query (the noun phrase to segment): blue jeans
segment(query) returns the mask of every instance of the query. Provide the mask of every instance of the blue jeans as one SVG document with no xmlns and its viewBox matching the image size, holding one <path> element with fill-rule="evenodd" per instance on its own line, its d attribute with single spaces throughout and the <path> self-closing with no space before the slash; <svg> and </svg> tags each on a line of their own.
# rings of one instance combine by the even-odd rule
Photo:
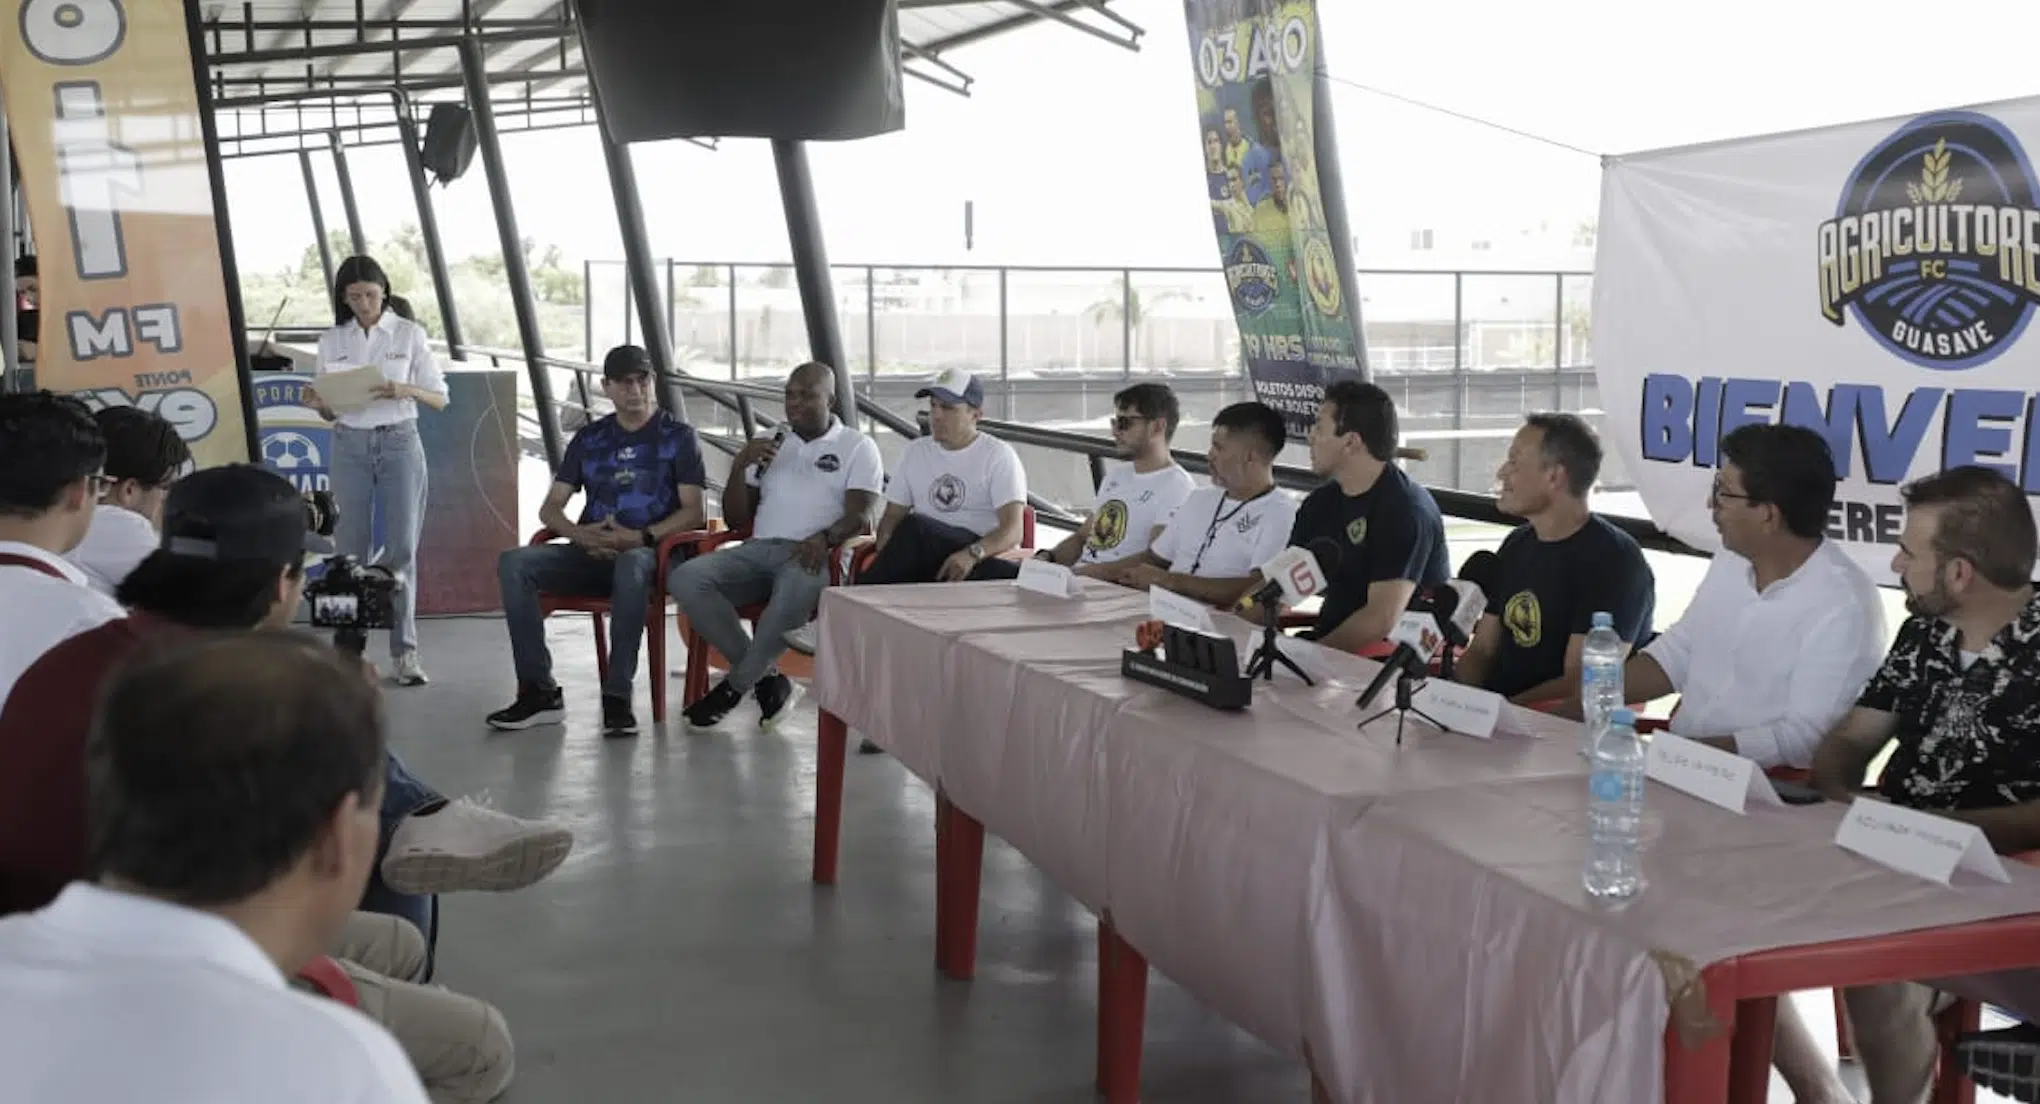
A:
<svg viewBox="0 0 2040 1104">
<path fill-rule="evenodd" d="M 393 753 L 386 753 L 385 787 L 380 809 L 380 835 L 375 863 L 360 905 L 360 910 L 401 917 L 413 923 L 426 936 L 429 948 L 436 942 L 437 897 L 403 894 L 393 891 L 383 881 L 380 868 L 395 830 L 407 818 L 421 811 L 445 804 L 444 796 L 414 777 Z"/>
<path fill-rule="evenodd" d="M 498 568 L 500 593 L 512 649 L 516 677 L 520 687 L 548 691 L 554 688 L 540 605 L 540 594 L 577 597 L 607 597 L 611 603 L 608 677 L 601 691 L 604 696 L 631 699 L 657 564 L 657 551 L 645 547 L 622 552 L 613 560 L 600 560 L 571 543 L 518 547 L 500 554 Z"/>
<path fill-rule="evenodd" d="M 393 658 L 416 650 L 417 556 L 428 497 L 427 459 L 413 420 L 367 430 L 335 425 L 330 478 L 339 517 L 335 540 L 338 551 L 364 564 L 375 562 L 387 567 L 399 578 L 389 650 Z M 383 546 L 379 551 L 371 547 L 375 506 L 381 506 Z"/>
<path fill-rule="evenodd" d="M 783 634 L 806 623 L 813 615 L 827 581 L 824 572 L 805 570 L 793 556 L 799 544 L 791 540 L 755 539 L 689 561 L 672 571 L 668 589 L 695 630 L 733 664 L 726 681 L 740 693 L 747 692 L 766 676 L 786 647 Z M 736 607 L 760 603 L 766 606 L 756 625 L 756 638 L 746 634 Z"/>
</svg>

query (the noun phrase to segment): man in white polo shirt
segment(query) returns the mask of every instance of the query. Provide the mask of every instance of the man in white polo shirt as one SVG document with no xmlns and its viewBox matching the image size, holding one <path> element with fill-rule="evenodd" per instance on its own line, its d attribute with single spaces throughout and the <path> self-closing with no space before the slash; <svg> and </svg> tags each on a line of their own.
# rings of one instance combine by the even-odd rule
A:
<svg viewBox="0 0 2040 1104">
<path fill-rule="evenodd" d="M 785 386 L 786 433 L 752 441 L 735 455 L 723 501 L 725 518 L 732 528 L 751 527 L 751 538 L 681 564 L 671 575 L 668 589 L 694 628 L 733 664 L 728 675 L 684 711 L 690 727 L 707 728 L 719 723 L 751 692 L 758 698 L 762 727 L 771 728 L 786 715 L 796 695 L 793 682 L 773 666 L 786 648 L 785 635 L 812 618 L 826 582 L 830 550 L 867 530 L 884 478 L 877 444 L 830 413 L 836 386 L 834 369 L 811 362 L 793 371 Z M 764 603 L 754 636 L 745 632 L 737 607 Z"/>
<path fill-rule="evenodd" d="M 979 431 L 983 400 L 983 384 L 968 372 L 953 368 L 915 394 L 930 399 L 929 435 L 910 441 L 886 488 L 887 507 L 878 527 L 875 559 L 857 578 L 858 585 L 945 582 L 987 577 L 974 574 L 983 562 L 1021 545 L 1027 492 L 1024 468 L 1010 444 Z"/>
<path fill-rule="evenodd" d="M 1120 458 L 1129 462 L 1109 470 L 1099 485 L 1093 514 L 1077 531 L 1056 546 L 1036 552 L 1036 558 L 1072 568 L 1077 574 L 1105 578 L 1111 566 L 1144 553 L 1195 487 L 1194 479 L 1170 457 L 1170 444 L 1181 419 L 1177 396 L 1163 383 L 1139 383 L 1115 394 L 1114 440 Z M 997 559 L 984 561 L 972 577 L 1017 578 L 1019 563 Z"/>
<path fill-rule="evenodd" d="M 1287 437 L 1283 419 L 1273 408 L 1258 402 L 1242 402 L 1226 407 L 1214 418 L 1209 456 L 1212 485 L 1189 494 L 1153 546 L 1139 556 L 1103 566 L 1101 573 L 1115 583 L 1139 589 L 1157 586 L 1221 608 L 1233 607 L 1254 586 L 1255 570 L 1287 546 L 1297 507 L 1296 500 L 1275 485 L 1273 464 Z"/>
<path fill-rule="evenodd" d="M 65 557 L 83 571 L 94 590 L 115 597 L 120 583 L 158 547 L 164 504 L 172 484 L 192 467 L 191 452 L 173 425 L 156 413 L 129 406 L 109 406 L 93 415 L 106 440 L 105 487 L 84 540 Z"/>
<path fill-rule="evenodd" d="M 425 1104 L 423 1085 L 391 1035 L 351 1006 L 292 989 L 286 981 L 319 956 L 344 928 L 375 862 L 385 746 L 382 712 L 375 691 L 330 648 L 297 634 L 271 631 L 182 640 L 140 658 L 108 687 L 88 749 L 87 803 L 96 882 L 74 882 L 45 909 L 0 920 L 0 1099 L 11 1101 L 351 1104 Z"/>
<path fill-rule="evenodd" d="M 0 606 L 7 618 L 7 630 L 0 634 L 0 701 L 4 701 L 21 675 L 48 649 L 78 633 L 124 615 L 115 600 L 90 588 L 87 576 L 63 557 L 85 539 L 105 480 L 106 440 L 88 409 L 77 400 L 44 392 L 0 396 Z"/>
</svg>

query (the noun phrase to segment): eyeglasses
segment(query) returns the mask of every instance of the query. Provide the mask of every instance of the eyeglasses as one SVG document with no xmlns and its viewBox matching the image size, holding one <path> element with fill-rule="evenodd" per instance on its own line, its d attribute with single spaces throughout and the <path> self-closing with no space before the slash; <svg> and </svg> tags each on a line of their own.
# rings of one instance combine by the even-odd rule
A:
<svg viewBox="0 0 2040 1104">
<path fill-rule="evenodd" d="M 1138 415 L 1116 415 L 1112 420 L 1111 425 L 1115 431 L 1123 432 L 1138 424 L 1148 421 L 1149 417 Z"/>
<path fill-rule="evenodd" d="M 1710 501 L 1716 501 L 1726 499 L 1750 502 L 1755 501 L 1751 496 L 1726 490 L 1720 480 L 1716 478 L 1710 486 Z"/>
<path fill-rule="evenodd" d="M 93 473 L 87 477 L 88 485 L 91 494 L 95 496 L 103 495 L 112 489 L 120 481 L 101 473 Z"/>
</svg>

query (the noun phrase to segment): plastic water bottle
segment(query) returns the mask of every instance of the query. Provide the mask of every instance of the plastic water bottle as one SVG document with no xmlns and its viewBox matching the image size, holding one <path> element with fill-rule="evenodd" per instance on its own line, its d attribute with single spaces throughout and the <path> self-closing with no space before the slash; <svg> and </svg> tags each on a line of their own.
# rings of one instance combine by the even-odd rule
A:
<svg viewBox="0 0 2040 1104">
<path fill-rule="evenodd" d="M 1598 612 L 1593 615 L 1591 632 L 1584 638 L 1581 657 L 1584 732 L 1581 752 L 1591 758 L 1597 737 L 1607 728 L 1610 713 L 1626 704 L 1624 696 L 1623 671 L 1627 649 L 1613 625 L 1612 613 Z"/>
<path fill-rule="evenodd" d="M 1588 813 L 1588 847 L 1583 876 L 1585 889 L 1591 897 L 1604 900 L 1627 900 L 1645 888 L 1640 859 L 1645 773 L 1645 751 L 1635 731 L 1633 712 L 1619 707 L 1611 711 L 1608 725 L 1595 741 L 1590 758 Z"/>
</svg>

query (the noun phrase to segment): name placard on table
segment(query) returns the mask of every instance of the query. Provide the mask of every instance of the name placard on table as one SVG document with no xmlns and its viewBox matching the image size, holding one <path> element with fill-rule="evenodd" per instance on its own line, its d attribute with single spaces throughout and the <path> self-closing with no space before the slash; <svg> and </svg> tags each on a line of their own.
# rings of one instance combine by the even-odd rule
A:
<svg viewBox="0 0 2040 1104">
<path fill-rule="evenodd" d="M 1646 765 L 1646 777 L 1738 814 L 1745 814 L 1748 802 L 1774 806 L 1782 805 L 1781 799 L 1766 777 L 1752 760 L 1669 732 L 1660 732 L 1651 739 Z"/>
<path fill-rule="evenodd" d="M 1492 738 L 1500 721 L 1504 702 L 1499 694 L 1476 687 L 1464 685 L 1440 678 L 1430 678 L 1425 681 L 1412 697 L 1413 706 L 1440 727 L 1448 731 L 1484 740 Z"/>
<path fill-rule="evenodd" d="M 1022 561 L 1015 582 L 1017 588 L 1057 598 L 1074 598 L 1082 593 L 1082 582 L 1068 567 L 1031 557 Z"/>
<path fill-rule="evenodd" d="M 1853 802 L 1836 833 L 1835 844 L 1890 868 L 1948 886 L 1956 869 L 1965 870 L 2003 884 L 2011 878 L 1977 826 L 1861 796 Z"/>
</svg>

